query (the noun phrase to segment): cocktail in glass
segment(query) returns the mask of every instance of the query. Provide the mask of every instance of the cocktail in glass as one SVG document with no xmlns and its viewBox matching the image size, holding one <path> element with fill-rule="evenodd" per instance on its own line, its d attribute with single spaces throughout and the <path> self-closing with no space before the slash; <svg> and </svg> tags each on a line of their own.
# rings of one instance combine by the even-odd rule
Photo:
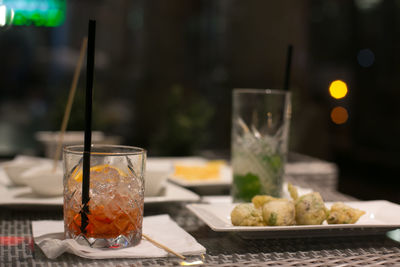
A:
<svg viewBox="0 0 400 267">
<path fill-rule="evenodd" d="M 87 225 L 83 230 L 81 226 L 83 208 L 82 201 L 82 180 L 83 146 L 71 146 L 64 148 L 63 158 L 64 166 L 64 219 L 65 237 L 74 239 L 81 243 L 94 247 L 111 248 L 120 248 L 138 244 L 141 240 L 143 215 L 144 195 L 144 179 L 146 156 L 145 150 L 136 147 L 108 145 L 92 145 L 90 159 L 90 183 L 87 219 Z"/>
<path fill-rule="evenodd" d="M 249 202 L 256 195 L 270 195 L 276 197 L 280 197 L 282 188 L 284 169 L 284 165 L 286 160 L 288 136 L 291 112 L 290 99 L 290 93 L 282 90 L 248 89 L 234 89 L 233 96 L 232 133 L 231 148 L 231 160 L 233 172 L 233 181 L 231 190 L 231 194 L 235 202 Z"/>
</svg>

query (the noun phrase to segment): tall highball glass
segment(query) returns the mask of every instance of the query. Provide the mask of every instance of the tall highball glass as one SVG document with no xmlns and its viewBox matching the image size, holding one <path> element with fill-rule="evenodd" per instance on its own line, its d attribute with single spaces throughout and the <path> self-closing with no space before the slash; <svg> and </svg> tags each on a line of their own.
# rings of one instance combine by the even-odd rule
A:
<svg viewBox="0 0 400 267">
<path fill-rule="evenodd" d="M 256 195 L 270 195 L 276 197 L 280 197 L 282 188 L 284 169 L 288 147 L 288 135 L 290 123 L 291 111 L 291 96 L 290 92 L 282 90 L 262 89 L 234 89 L 233 95 L 232 133 L 231 150 L 231 160 L 233 171 L 233 181 L 231 192 L 234 202 L 249 202 Z"/>
</svg>

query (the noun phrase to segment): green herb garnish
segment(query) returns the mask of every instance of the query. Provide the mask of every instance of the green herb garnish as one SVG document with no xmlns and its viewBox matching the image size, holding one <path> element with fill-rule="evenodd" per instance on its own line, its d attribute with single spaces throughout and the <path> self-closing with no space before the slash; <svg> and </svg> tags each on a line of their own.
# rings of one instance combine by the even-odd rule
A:
<svg viewBox="0 0 400 267">
<path fill-rule="evenodd" d="M 235 174 L 233 183 L 234 182 L 236 190 L 233 193 L 235 198 L 246 202 L 250 202 L 252 198 L 256 195 L 261 194 L 261 184 L 258 176 L 252 173 L 248 173 L 245 175 L 239 175 Z"/>
</svg>

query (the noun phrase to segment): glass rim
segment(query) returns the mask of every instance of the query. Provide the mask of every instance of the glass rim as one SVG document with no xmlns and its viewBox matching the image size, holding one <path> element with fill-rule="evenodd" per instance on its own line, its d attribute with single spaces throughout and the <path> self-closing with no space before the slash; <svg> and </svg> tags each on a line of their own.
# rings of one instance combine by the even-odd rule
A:
<svg viewBox="0 0 400 267">
<path fill-rule="evenodd" d="M 105 152 L 97 151 L 93 151 L 91 150 L 90 154 L 93 155 L 115 156 L 139 155 L 144 154 L 145 154 L 146 150 L 142 148 L 133 146 L 121 145 L 98 144 L 93 144 L 92 143 L 91 148 L 113 148 L 122 149 L 120 150 L 126 149 L 127 151 Z M 78 155 L 83 155 L 84 153 L 84 145 L 69 145 L 71 146 L 66 146 L 63 148 L 63 152 L 66 153 Z"/>
<path fill-rule="evenodd" d="M 286 95 L 290 95 L 291 93 L 290 91 L 282 89 L 270 89 L 252 88 L 234 88 L 233 92 L 236 93 L 240 93 L 247 94 L 245 93 L 258 94 L 269 94 Z"/>
</svg>

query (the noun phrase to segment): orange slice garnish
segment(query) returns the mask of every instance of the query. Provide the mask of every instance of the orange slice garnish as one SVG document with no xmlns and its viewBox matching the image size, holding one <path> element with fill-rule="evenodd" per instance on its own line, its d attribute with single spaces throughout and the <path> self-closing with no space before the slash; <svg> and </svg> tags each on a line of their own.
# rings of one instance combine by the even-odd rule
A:
<svg viewBox="0 0 400 267">
<path fill-rule="evenodd" d="M 112 170 L 116 170 L 119 174 L 120 175 L 126 177 L 127 175 L 127 174 L 118 168 L 110 165 L 108 164 L 103 164 L 105 165 L 100 165 L 94 166 L 90 168 L 90 172 L 103 172 L 106 174 Z M 72 175 L 77 182 L 82 182 L 82 170 L 79 170 L 76 175 L 74 174 Z"/>
</svg>

